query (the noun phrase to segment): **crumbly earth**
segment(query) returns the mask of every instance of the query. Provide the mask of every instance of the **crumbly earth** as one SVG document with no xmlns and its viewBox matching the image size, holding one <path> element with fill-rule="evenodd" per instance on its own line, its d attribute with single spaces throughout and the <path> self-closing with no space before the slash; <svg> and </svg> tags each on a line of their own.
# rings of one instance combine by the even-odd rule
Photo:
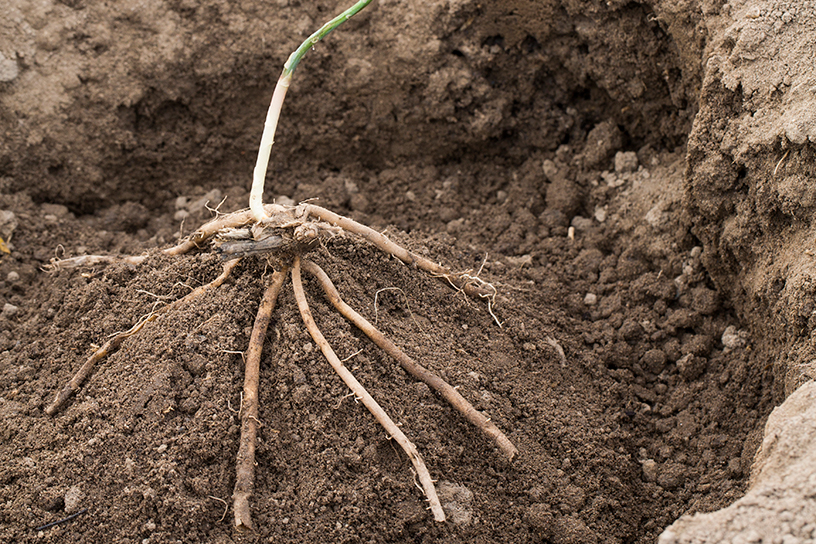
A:
<svg viewBox="0 0 816 544">
<path fill-rule="evenodd" d="M 689 139 L 687 197 L 690 212 L 695 218 L 695 233 L 705 245 L 704 261 L 716 284 L 754 330 L 776 343 L 775 379 L 778 397 L 787 396 L 804 382 L 816 378 L 813 363 L 816 353 L 813 334 L 816 275 L 813 249 L 815 200 L 813 187 L 816 132 L 816 101 L 813 57 L 816 34 L 816 15 L 809 6 L 800 3 L 734 2 L 730 7 L 730 16 L 721 18 L 716 39 L 712 41 L 703 86 L 700 111 Z"/>
<path fill-rule="evenodd" d="M 270 168 L 267 198 L 309 199 L 361 221 L 454 270 L 472 270 L 499 290 L 492 310 L 350 236 L 338 236 L 313 252 L 346 299 L 414 358 L 438 372 L 506 432 L 522 453 L 511 464 L 428 388 L 414 381 L 327 305 L 314 282 L 305 281 L 316 320 L 345 363 L 416 443 L 438 485 L 450 522 L 434 524 L 406 459 L 336 377 L 302 326 L 288 285 L 275 311 L 261 367 L 261 421 L 253 511 L 257 534 L 234 532 L 230 508 L 238 446 L 242 356 L 270 269 L 262 258 L 247 259 L 218 290 L 158 318 L 98 365 L 78 394 L 53 418 L 43 410 L 89 354 L 111 334 L 128 329 L 156 306 L 179 298 L 220 273 L 220 259 L 208 248 L 176 258 L 159 253 L 212 216 L 244 207 L 263 116 L 282 61 L 304 36 L 345 5 L 337 2 L 148 1 L 137 4 L 10 0 L 0 32 L 0 236 L 9 246 L 0 260 L 0 536 L 2 542 L 650 542 L 682 515 L 719 510 L 743 495 L 768 413 L 805 375 L 807 350 L 789 340 L 813 328 L 802 304 L 795 336 L 761 296 L 782 280 L 753 266 L 752 255 L 805 255 L 807 215 L 795 199 L 812 150 L 807 125 L 778 124 L 797 139 L 778 168 L 798 168 L 778 190 L 797 219 L 799 245 L 774 254 L 772 238 L 786 224 L 774 209 L 762 209 L 762 245 L 749 252 L 743 214 L 753 213 L 750 201 L 775 203 L 750 182 L 753 172 L 774 170 L 773 141 L 715 151 L 720 141 L 737 142 L 749 120 L 735 94 L 745 83 L 724 77 L 745 65 L 702 61 L 727 44 L 738 17 L 776 17 L 761 3 L 540 1 L 478 2 L 463 0 L 377 1 L 305 57 L 290 91 Z M 49 269 L 53 257 L 149 253 L 144 264 Z M 722 150 L 737 149 L 750 159 L 721 192 L 714 184 L 733 157 Z M 758 39 L 736 49 L 770 59 Z M 777 106 L 781 96 L 768 91 L 751 99 Z M 75 519 L 48 529 L 36 528 L 82 511 Z M 796 300 L 796 285 L 783 285 L 786 300 Z"/>
<path fill-rule="evenodd" d="M 816 480 L 816 466 L 813 462 L 816 414 L 816 382 L 810 380 L 799 388 L 771 413 L 766 426 L 765 437 L 755 460 L 748 493 L 730 506 L 712 513 L 697 513 L 692 516 L 684 516 L 660 535 L 660 544 L 677 544 L 681 542 L 733 542 L 738 539 L 766 542 L 811 542 L 814 537 L 816 504 L 813 500 L 813 484 Z"/>
<path fill-rule="evenodd" d="M 416 442 L 435 478 L 462 487 L 466 498 L 453 501 L 450 524 L 435 527 L 413 482 L 409 463 L 367 413 L 350 398 L 301 325 L 290 290 L 285 291 L 268 337 L 261 375 L 262 422 L 254 508 L 258 537 L 234 536 L 221 499 L 229 501 L 234 480 L 242 372 L 241 357 L 269 270 L 264 260 L 247 260 L 226 286 L 151 323 L 98 366 L 85 387 L 62 413 L 50 419 L 41 410 L 87 355 L 111 333 L 128 329 L 158 303 L 176 298 L 217 276 L 221 261 L 209 251 L 173 259 L 155 253 L 141 266 L 120 265 L 45 273 L 39 270 L 53 254 L 148 252 L 157 243 L 121 232 L 100 235 L 103 217 L 79 219 L 53 206 L 38 206 L 19 194 L 2 203 L 25 221 L 14 233 L 15 251 L 3 260 L 3 276 L 16 271 L 21 279 L 5 282 L 9 302 L 19 307 L 3 332 L 3 537 L 20 540 L 93 542 L 113 537 L 154 542 L 234 540 L 401 541 L 648 541 L 682 512 L 717 508 L 741 494 L 754 446 L 744 442 L 770 407 L 770 393 L 748 345 L 723 348 L 725 328 L 739 325 L 708 284 L 696 249 L 683 250 L 675 221 L 644 222 L 644 210 L 624 209 L 635 193 L 641 202 L 680 181 L 679 154 L 656 156 L 651 167 L 613 178 L 628 181 L 596 202 L 609 210 L 605 221 L 590 220 L 569 239 L 564 214 L 542 211 L 550 227 L 537 223 L 519 239 L 508 240 L 514 201 L 535 188 L 520 181 L 505 186 L 510 197 L 499 205 L 482 184 L 454 190 L 427 177 L 400 190 L 446 194 L 471 207 L 468 217 L 493 217 L 461 226 L 468 236 L 390 231 L 394 238 L 457 269 L 477 269 L 498 288 L 497 326 L 484 303 L 469 301 L 442 282 L 410 268 L 350 237 L 337 237 L 315 253 L 350 303 L 374 320 L 410 354 L 443 375 L 505 430 L 521 451 L 519 460 L 510 465 L 472 428 L 425 387 L 417 384 L 326 306 L 316 285 L 307 284 L 320 325 L 351 369 Z M 82 507 L 90 510 L 74 522 L 38 534 L 34 528 Z M 161 232 L 177 228 L 171 216 L 160 216 L 151 223 Z M 502 255 L 501 248 L 526 244 L 531 248 L 524 255 Z M 79 489 L 82 499 L 69 508 L 67 495 Z M 632 231 L 626 213 L 641 219 Z M 563 362 L 552 341 L 564 349 Z M 664 200 L 667 211 L 678 203 Z"/>
</svg>

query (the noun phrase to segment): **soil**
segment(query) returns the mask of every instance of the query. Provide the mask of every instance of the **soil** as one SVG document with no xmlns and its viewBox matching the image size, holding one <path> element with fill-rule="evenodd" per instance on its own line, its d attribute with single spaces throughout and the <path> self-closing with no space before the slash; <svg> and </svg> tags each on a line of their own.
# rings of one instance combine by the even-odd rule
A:
<svg viewBox="0 0 816 544">
<path fill-rule="evenodd" d="M 290 287 L 285 287 L 268 334 L 261 370 L 261 419 L 253 510 L 257 534 L 235 532 L 230 509 L 238 447 L 242 357 L 270 269 L 264 258 L 245 259 L 224 286 L 150 323 L 100 363 L 66 408 L 51 418 L 43 410 L 91 352 L 114 332 L 127 330 L 155 307 L 217 277 L 222 261 L 208 248 L 175 258 L 159 253 L 215 214 L 245 207 L 257 140 L 279 66 L 301 39 L 343 6 L 335 2 L 145 2 L 136 7 L 79 1 L 12 2 L 7 21 L 0 25 L 0 235 L 7 245 L 0 268 L 0 540 L 10 542 L 650 542 L 681 515 L 719 510 L 743 495 L 767 415 L 806 375 L 801 337 L 813 328 L 804 309 L 793 336 L 758 292 L 773 284 L 743 248 L 751 232 L 730 228 L 746 194 L 762 201 L 764 193 L 735 184 L 721 190 L 730 203 L 707 209 L 711 168 L 736 168 L 733 181 L 774 165 L 756 145 L 748 166 L 732 166 L 700 120 L 715 119 L 726 133 L 744 105 L 719 78 L 726 68 L 703 64 L 704 52 L 721 48 L 736 7 L 688 2 L 562 2 L 378 1 L 307 55 L 294 79 L 273 154 L 266 199 L 314 199 L 455 270 L 476 271 L 500 293 L 491 308 L 349 236 L 338 236 L 313 253 L 348 301 L 414 358 L 441 374 L 513 440 L 521 454 L 511 464 L 440 398 L 415 381 L 330 308 L 313 282 L 305 281 L 316 320 L 342 359 L 416 444 L 439 488 L 450 521 L 435 524 L 413 479 L 410 463 L 332 372 L 300 321 Z M 124 263 L 71 269 L 48 266 L 52 259 L 88 254 L 124 255 L 149 254 L 138 267 Z M 759 251 L 770 264 L 775 212 L 768 204 Z M 785 157 L 801 161 L 814 151 L 806 136 Z M 731 233 L 729 260 L 719 259 L 723 230 Z M 78 517 L 48 529 L 37 528 L 79 512 Z"/>
</svg>

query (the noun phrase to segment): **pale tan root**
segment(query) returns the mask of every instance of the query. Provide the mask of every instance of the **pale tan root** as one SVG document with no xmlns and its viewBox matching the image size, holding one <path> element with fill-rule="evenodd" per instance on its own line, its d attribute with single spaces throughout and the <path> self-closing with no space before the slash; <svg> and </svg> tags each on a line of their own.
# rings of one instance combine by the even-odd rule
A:
<svg viewBox="0 0 816 544">
<path fill-rule="evenodd" d="M 119 347 L 124 339 L 139 332 L 145 324 L 154 320 L 161 314 L 222 285 L 239 261 L 238 259 L 225 262 L 222 273 L 211 282 L 195 289 L 183 297 L 171 303 L 152 312 L 139 321 L 136 325 L 129 330 L 115 335 L 89 357 L 72 378 L 56 396 L 54 400 L 45 410 L 46 414 L 53 415 L 60 409 L 73 393 L 77 391 L 92 370 L 95 364 L 114 351 Z"/>
<path fill-rule="evenodd" d="M 201 226 L 187 239 L 172 247 L 162 250 L 163 254 L 173 256 L 186 253 L 200 246 L 220 232 L 256 224 L 256 226 L 266 225 L 272 216 L 278 216 L 273 223 L 279 227 L 289 227 L 304 223 L 305 218 L 312 216 L 341 229 L 359 235 L 379 249 L 396 257 L 409 266 L 415 266 L 431 274 L 444 280 L 471 297 L 487 299 L 492 314 L 491 304 L 497 292 L 491 284 L 467 273 L 456 273 L 393 242 L 383 234 L 351 219 L 312 204 L 304 203 L 294 208 L 273 204 L 264 204 L 264 210 L 268 217 L 267 222 L 258 223 L 249 209 L 219 216 Z M 112 257 L 97 255 L 91 255 L 59 260 L 55 260 L 52 264 L 53 268 L 85 266 L 98 263 L 123 262 L 140 264 L 147 256 Z M 280 216 L 292 218 L 289 224 L 278 224 Z M 331 230 L 328 226 L 324 226 L 324 230 Z"/>
<path fill-rule="evenodd" d="M 161 250 L 164 255 L 175 256 L 186 253 L 197 248 L 222 230 L 242 227 L 253 223 L 253 217 L 250 210 L 243 210 L 233 213 L 221 215 L 198 228 L 190 237 L 174 246 Z M 67 268 L 74 268 L 84 266 L 92 266 L 98 264 L 108 264 L 120 262 L 137 265 L 142 263 L 148 255 L 120 256 L 92 255 L 83 255 L 64 259 L 53 259 L 49 266 L 54 269 Z M 268 204 L 264 206 L 268 213 L 286 213 L 286 208 L 276 204 Z"/>
<path fill-rule="evenodd" d="M 282 216 L 291 218 L 291 223 L 276 226 L 289 227 L 304 223 L 303 219 L 311 215 L 329 224 L 360 236 L 381 250 L 394 256 L 406 264 L 415 266 L 437 277 L 444 279 L 456 288 L 475 298 L 487 298 L 492 300 L 496 293 L 491 284 L 467 273 L 456 273 L 393 242 L 383 234 L 351 219 L 312 204 L 304 203 L 294 208 L 273 204 L 264 204 L 264 210 L 269 217 Z M 221 215 L 199 227 L 189 238 L 172 247 L 162 250 L 163 254 L 173 256 L 183 254 L 197 248 L 220 232 L 247 226 L 257 223 L 251 210 L 247 209 L 227 214 Z M 54 268 L 84 266 L 102 263 L 123 262 L 139 264 L 145 260 L 146 255 L 117 257 L 98 255 L 86 255 L 67 259 L 55 260 L 51 263 Z"/>
<path fill-rule="evenodd" d="M 76 268 L 84 266 L 93 266 L 99 264 L 109 264 L 122 262 L 127 264 L 138 265 L 142 263 L 147 257 L 146 255 L 132 256 L 117 256 L 95 255 L 84 255 L 80 256 L 61 259 L 52 259 L 49 265 L 44 268 L 48 271 L 69 268 Z"/>
<path fill-rule="evenodd" d="M 90 373 L 94 365 L 101 360 L 118 347 L 125 338 L 137 331 L 118 334 L 106 342 L 90 356 L 71 379 L 56 396 L 50 405 L 45 410 L 46 414 L 50 416 L 54 415 L 70 397 L 81 385 Z M 139 329 L 146 321 L 143 320 L 137 325 Z"/>
<path fill-rule="evenodd" d="M 406 453 L 414 466 L 423 490 L 428 500 L 435 521 L 442 522 L 446 519 L 434 485 L 426 466 L 417 449 L 339 359 L 317 326 L 310 311 L 302 285 L 300 270 L 301 266 L 300 257 L 295 257 L 292 268 L 292 282 L 296 300 L 303 320 L 311 336 L 333 368 L 354 394 L 372 414 L 388 433 L 402 448 Z"/>
<path fill-rule="evenodd" d="M 270 285 L 266 290 L 258 310 L 252 331 L 246 356 L 245 373 L 241 413 L 242 422 L 240 443 L 236 461 L 236 481 L 233 494 L 234 523 L 236 528 L 252 530 L 253 526 L 252 521 L 249 500 L 254 491 L 255 469 L 255 452 L 257 433 L 260 426 L 259 415 L 259 369 L 264 340 L 276 302 L 286 277 L 287 271 L 274 271 Z"/>
<path fill-rule="evenodd" d="M 415 265 L 419 268 L 433 275 L 444 279 L 473 298 L 488 298 L 495 296 L 495 289 L 485 288 L 486 283 L 478 281 L 475 277 L 464 274 L 458 274 L 430 260 L 408 250 L 400 246 L 381 233 L 362 224 L 318 206 L 309 204 L 302 204 L 307 213 L 349 232 L 357 234 L 381 250 L 394 256 L 408 265 Z"/>
<path fill-rule="evenodd" d="M 416 362 L 408 356 L 386 337 L 368 321 L 343 301 L 339 293 L 326 273 L 316 264 L 308 260 L 303 260 L 302 268 L 318 280 L 331 304 L 347 319 L 363 332 L 378 346 L 395 359 L 409 374 L 422 381 L 435 390 L 468 420 L 492 440 L 501 450 L 510 461 L 519 453 L 517 449 L 504 433 L 483 414 L 477 410 L 457 391 L 440 377 Z"/>
<path fill-rule="evenodd" d="M 223 215 L 203 225 L 187 239 L 172 247 L 161 250 L 164 255 L 175 256 L 186 253 L 196 248 L 220 231 L 224 229 L 241 227 L 253 221 L 249 209 L 239 212 Z M 83 255 L 64 259 L 53 259 L 48 267 L 50 269 L 74 268 L 99 264 L 108 264 L 122 262 L 135 265 L 142 264 L 148 255 L 118 256 L 94 255 Z"/>
</svg>

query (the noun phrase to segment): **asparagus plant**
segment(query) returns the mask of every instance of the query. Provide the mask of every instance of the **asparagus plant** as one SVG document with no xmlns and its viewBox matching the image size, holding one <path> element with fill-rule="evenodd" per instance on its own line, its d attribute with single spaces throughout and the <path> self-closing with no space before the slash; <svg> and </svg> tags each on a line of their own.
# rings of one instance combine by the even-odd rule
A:
<svg viewBox="0 0 816 544">
<path fill-rule="evenodd" d="M 381 233 L 362 224 L 310 203 L 291 206 L 262 203 L 266 171 L 283 102 L 295 69 L 305 53 L 333 30 L 368 5 L 372 0 L 360 0 L 309 37 L 288 59 L 277 83 L 267 115 L 252 183 L 249 209 L 217 217 L 199 228 L 185 240 L 163 251 L 165 255 L 179 256 L 213 244 L 224 260 L 223 272 L 212 281 L 168 305 L 150 312 L 128 331 L 115 334 L 89 357 L 46 409 L 46 414 L 55 415 L 91 374 L 95 365 L 150 323 L 172 310 L 179 310 L 195 299 L 215 290 L 226 281 L 240 260 L 260 255 L 273 265 L 275 270 L 260 304 L 246 354 L 243 400 L 240 411 L 241 433 L 236 463 L 236 480 L 233 495 L 234 524 L 238 528 L 253 529 L 249 500 L 254 491 L 256 438 L 260 425 L 259 396 L 259 371 L 263 342 L 278 298 L 287 276 L 291 276 L 294 294 L 304 324 L 325 357 L 354 395 L 405 451 L 414 467 L 435 521 L 445 521 L 445 516 L 428 469 L 416 448 L 336 355 L 311 314 L 301 279 L 301 269 L 313 276 L 337 311 L 392 357 L 410 374 L 435 390 L 494 443 L 509 460 L 516 456 L 517 449 L 489 418 L 475 408 L 454 388 L 437 375 L 408 356 L 363 317 L 344 302 L 326 273 L 306 255 L 323 239 L 341 233 L 357 236 L 405 263 L 419 268 L 472 297 L 488 300 L 488 309 L 496 294 L 494 287 L 471 272 L 458 273 L 397 245 Z M 140 265 L 147 256 L 119 256 L 85 255 L 52 262 L 54 269 L 94 265 L 119 261 Z"/>
<path fill-rule="evenodd" d="M 278 123 L 284 100 L 295 70 L 305 53 L 335 29 L 370 4 L 371 0 L 360 0 L 341 14 L 325 24 L 302 43 L 289 57 L 286 62 L 276 85 L 264 125 L 259 151 L 253 174 L 253 179 L 250 193 L 249 204 L 254 220 L 260 222 L 268 217 L 262 203 L 267 169 Z"/>
</svg>

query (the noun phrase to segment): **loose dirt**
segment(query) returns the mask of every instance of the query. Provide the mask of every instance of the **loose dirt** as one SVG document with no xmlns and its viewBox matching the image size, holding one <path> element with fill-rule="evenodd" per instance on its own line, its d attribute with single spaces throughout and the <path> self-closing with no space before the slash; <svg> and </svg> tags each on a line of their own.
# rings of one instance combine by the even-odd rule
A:
<svg viewBox="0 0 816 544">
<path fill-rule="evenodd" d="M 439 488 L 450 521 L 435 525 L 414 482 L 410 463 L 336 377 L 302 326 L 290 287 L 285 288 L 271 322 L 261 368 L 261 419 L 253 512 L 258 534 L 236 533 L 228 510 L 235 479 L 243 353 L 270 269 L 264 258 L 245 259 L 225 286 L 147 325 L 100 364 L 65 409 L 52 418 L 42 411 L 93 349 L 146 314 L 218 276 L 221 260 L 208 248 L 172 259 L 159 253 L 212 216 L 245 207 L 260 125 L 280 65 L 299 40 L 337 10 L 339 2 L 276 2 L 152 2 L 129 7 L 80 2 L 12 3 L 10 20 L 0 28 L 0 119 L 6 135 L 0 146 L 0 236 L 10 247 L 0 266 L 0 540 L 11 542 L 651 542 L 680 515 L 718 510 L 744 495 L 765 419 L 783 396 L 771 355 L 778 345 L 740 297 L 720 267 L 712 280 L 708 220 L 694 204 L 700 184 L 687 168 L 687 144 L 703 83 L 703 51 L 730 12 L 713 4 L 700 11 L 671 3 L 515 2 L 377 2 L 305 58 L 291 90 L 271 163 L 267 199 L 314 199 L 457 271 L 472 270 L 499 289 L 492 316 L 487 306 L 349 236 L 336 237 L 312 253 L 346 299 L 415 359 L 436 371 L 505 431 L 521 452 L 511 464 L 429 388 L 415 381 L 330 308 L 314 282 L 305 281 L 315 318 L 339 355 L 416 444 Z M 142 265 L 113 264 L 73 269 L 48 268 L 52 259 L 82 254 L 143 254 L 150 254 Z M 62 525 L 36 530 L 82 509 L 88 510 Z"/>
</svg>

